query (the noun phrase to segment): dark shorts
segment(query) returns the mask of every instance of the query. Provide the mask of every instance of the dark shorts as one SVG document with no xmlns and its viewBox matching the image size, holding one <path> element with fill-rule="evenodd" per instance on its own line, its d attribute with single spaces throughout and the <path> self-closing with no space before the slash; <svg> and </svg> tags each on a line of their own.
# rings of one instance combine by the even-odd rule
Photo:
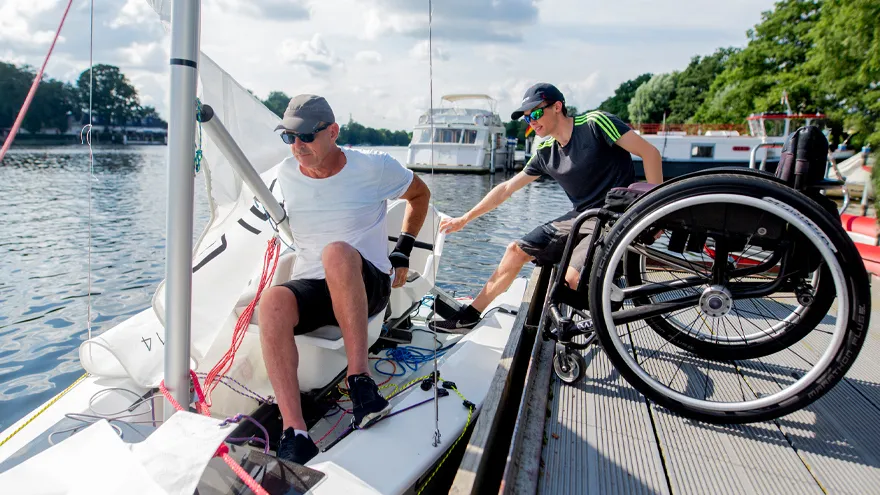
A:
<svg viewBox="0 0 880 495">
<path fill-rule="evenodd" d="M 581 212 L 573 210 L 564 215 L 544 224 L 539 226 L 517 241 L 518 246 L 526 253 L 535 258 L 534 263 L 540 266 L 547 266 L 555 264 L 561 260 L 567 240 L 573 226 L 574 221 Z M 584 266 L 591 234 L 595 225 L 595 219 L 585 221 L 578 234 L 577 241 L 569 266 L 581 271 Z"/>
<path fill-rule="evenodd" d="M 333 309 L 331 296 L 325 279 L 298 279 L 282 284 L 294 293 L 300 310 L 299 321 L 294 330 L 295 334 L 299 335 L 307 333 L 326 325 L 338 325 Z M 372 317 L 385 309 L 389 301 L 391 286 L 390 275 L 382 272 L 362 256 L 362 274 L 367 296 L 368 316 Z"/>
</svg>

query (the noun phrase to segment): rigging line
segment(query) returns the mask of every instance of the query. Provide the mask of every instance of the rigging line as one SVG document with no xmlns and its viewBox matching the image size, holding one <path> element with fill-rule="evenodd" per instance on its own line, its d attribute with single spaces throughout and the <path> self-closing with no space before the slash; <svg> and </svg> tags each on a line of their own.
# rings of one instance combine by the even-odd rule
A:
<svg viewBox="0 0 880 495">
<path fill-rule="evenodd" d="M 40 69 L 36 75 L 17 117 L 4 142 L 2 148 L 0 148 L 0 163 L 2 161 L 17 134 L 41 81 L 45 69 L 61 31 L 72 4 L 74 0 L 69 0 L 57 30 L 50 46 L 48 52 Z"/>
<path fill-rule="evenodd" d="M 428 40 L 429 44 L 429 122 L 431 137 L 430 143 L 431 149 L 430 157 L 431 174 L 431 183 L 434 184 L 434 136 L 433 93 L 433 59 L 432 36 L 432 17 L 433 9 L 432 0 L 428 0 L 429 32 Z M 439 447 L 441 440 L 441 436 L 439 428 L 439 381 L 437 360 L 438 358 L 436 350 L 433 354 L 433 377 L 435 424 L 435 428 L 433 440 L 433 447 Z M 435 215 L 432 214 L 432 234 L 434 238 L 433 246 L 437 245 L 436 241 L 437 231 L 435 223 L 436 221 Z M 432 267 L 434 271 L 434 284 L 437 283 L 437 266 L 436 261 Z M 437 339 L 436 328 L 429 324 L 433 332 L 433 337 L 436 342 Z M 432 308 L 430 316 L 429 321 L 433 318 L 434 309 Z"/>
<path fill-rule="evenodd" d="M 89 30 L 90 34 L 89 51 L 89 98 L 88 117 L 89 121 L 85 135 L 85 140 L 89 149 L 88 205 L 88 225 L 87 258 L 87 323 L 88 339 L 91 340 L 92 336 L 92 323 L 91 310 L 92 306 L 91 297 L 92 292 L 91 279 L 91 255 L 92 233 L 92 205 L 93 183 L 96 179 L 94 175 L 94 167 L 93 152 L 91 142 L 91 133 L 93 126 L 93 50 L 94 0 L 90 0 L 90 17 Z M 89 346 L 89 353 L 91 353 L 91 346 Z M 81 140 L 83 133 L 81 130 Z"/>
</svg>

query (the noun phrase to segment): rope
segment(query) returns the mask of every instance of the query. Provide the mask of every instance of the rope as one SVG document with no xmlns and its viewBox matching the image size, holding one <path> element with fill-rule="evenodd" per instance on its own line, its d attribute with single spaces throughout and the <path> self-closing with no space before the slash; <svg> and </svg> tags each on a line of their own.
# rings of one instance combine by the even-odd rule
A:
<svg viewBox="0 0 880 495">
<path fill-rule="evenodd" d="M 217 457 L 221 457 L 239 478 L 257 495 L 268 495 L 268 492 L 261 486 L 233 459 L 228 455 L 229 449 L 225 444 L 221 444 L 213 456 Z M 190 370 L 194 388 L 199 399 L 199 403 L 197 403 L 197 409 L 201 409 L 200 413 L 210 416 L 201 387 L 199 386 L 198 379 L 194 371 Z M 173 397 L 166 388 L 163 380 L 159 386 L 160 391 L 173 407 L 178 411 L 183 411 L 184 409 Z"/>
<path fill-rule="evenodd" d="M 196 115 L 198 134 L 198 144 L 197 142 L 194 158 L 194 176 L 201 170 L 202 150 L 202 118 L 201 120 L 202 106 L 201 101 L 197 97 L 196 102 L 197 108 Z"/>
<path fill-rule="evenodd" d="M 433 94 L 433 59 L 432 36 L 432 19 L 433 9 L 432 0 L 428 0 L 429 28 L 429 120 L 431 132 L 431 175 L 433 184 L 434 164 L 434 149 Z M 435 428 L 433 442 L 433 446 L 436 447 L 440 444 L 441 436 L 439 426 L 439 394 L 435 381 L 434 388 L 435 422 Z M 433 369 L 434 376 L 438 376 L 437 352 L 433 352 Z M 432 214 L 432 232 L 434 237 L 433 244 L 436 245 L 436 237 L 437 229 L 435 223 L 436 219 Z M 434 280 L 436 284 L 437 264 L 434 262 Z M 434 333 L 433 337 L 436 341 L 436 329 L 430 328 Z M 429 314 L 429 319 L 433 317 L 433 308 Z"/>
<path fill-rule="evenodd" d="M 89 173 L 88 196 L 88 230 L 87 261 L 87 323 L 88 339 L 91 340 L 92 336 L 91 299 L 92 288 L 91 271 L 91 253 L 92 231 L 92 184 L 95 179 L 93 153 L 91 143 L 93 96 L 93 32 L 94 10 L 94 0 L 90 1 L 90 15 L 89 74 L 89 123 L 81 132 L 81 144 L 83 140 L 88 144 L 89 154 Z M 89 346 L 89 354 L 91 357 L 91 346 Z M 83 139 L 83 131 L 85 131 L 85 139 Z"/>
<path fill-rule="evenodd" d="M 277 267 L 280 250 L 280 245 L 277 241 L 277 236 L 268 240 L 259 287 L 253 300 L 241 314 L 238 320 L 234 331 L 230 348 L 218 362 L 209 372 L 205 380 L 205 388 L 208 399 L 204 402 L 207 407 L 211 406 L 210 396 L 219 383 L 219 378 L 224 376 L 232 366 L 235 356 L 242 343 L 254 311 L 263 291 L 271 281 Z"/>
<path fill-rule="evenodd" d="M 3 440 L 0 444 L 0 448 L 21 431 L 61 398 L 89 375 L 85 373 L 64 390 L 53 398 L 36 413 Z"/>
<path fill-rule="evenodd" d="M 458 443 L 462 440 L 470 424 L 476 406 L 465 398 L 455 385 L 447 386 L 445 385 L 452 382 L 444 382 L 444 388 L 451 389 L 462 399 L 464 407 L 468 408 L 468 416 L 464 427 L 458 437 L 446 452 L 438 464 L 416 493 L 420 495 L 439 470 L 455 448 Z"/>
<path fill-rule="evenodd" d="M 47 64 L 50 58 L 72 4 L 74 0 L 69 0 L 58 28 L 42 65 L 35 78 L 17 117 L 0 151 L 0 162 L 2 162 L 20 127 L 37 90 Z"/>
</svg>

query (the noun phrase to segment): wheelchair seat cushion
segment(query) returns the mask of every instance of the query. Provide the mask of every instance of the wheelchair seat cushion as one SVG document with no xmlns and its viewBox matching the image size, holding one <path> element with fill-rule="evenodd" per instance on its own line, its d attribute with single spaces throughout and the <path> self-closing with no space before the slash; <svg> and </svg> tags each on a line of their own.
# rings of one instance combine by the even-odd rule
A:
<svg viewBox="0 0 880 495">
<path fill-rule="evenodd" d="M 636 182 L 627 187 L 618 187 L 610 189 L 606 195 L 604 207 L 605 209 L 619 213 L 623 212 L 638 199 L 646 193 L 653 189 L 657 185 L 644 182 Z"/>
</svg>

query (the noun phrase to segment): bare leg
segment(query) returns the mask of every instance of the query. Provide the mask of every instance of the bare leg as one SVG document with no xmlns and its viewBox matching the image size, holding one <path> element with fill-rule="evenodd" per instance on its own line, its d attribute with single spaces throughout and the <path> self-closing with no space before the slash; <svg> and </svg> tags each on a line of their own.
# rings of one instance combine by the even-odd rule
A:
<svg viewBox="0 0 880 495">
<path fill-rule="evenodd" d="M 342 332 L 348 363 L 348 376 L 369 372 L 368 363 L 367 335 L 368 319 L 368 302 L 362 272 L 363 268 L 361 256 L 358 251 L 345 242 L 335 242 L 326 246 L 322 253 L 322 257 L 327 285 L 331 295 L 333 310 Z"/>
<path fill-rule="evenodd" d="M 511 242 L 508 246 L 504 255 L 499 265 L 493 273 L 482 290 L 470 305 L 475 309 L 481 312 L 498 296 L 507 290 L 525 264 L 533 259 L 530 255 L 526 254 L 515 242 Z"/>
<path fill-rule="evenodd" d="M 566 272 L 565 279 L 571 289 L 577 289 L 578 281 L 580 277 L 580 272 L 573 268 L 574 267 L 569 266 Z"/>
<path fill-rule="evenodd" d="M 275 398 L 283 418 L 283 430 L 291 427 L 301 430 L 308 430 L 302 414 L 297 372 L 298 362 L 298 353 L 294 338 L 293 330 L 299 319 L 299 312 L 296 298 L 291 290 L 285 287 L 278 286 L 267 289 L 262 295 L 259 307 L 259 317 L 261 348 L 269 378 L 275 393 Z"/>
</svg>

